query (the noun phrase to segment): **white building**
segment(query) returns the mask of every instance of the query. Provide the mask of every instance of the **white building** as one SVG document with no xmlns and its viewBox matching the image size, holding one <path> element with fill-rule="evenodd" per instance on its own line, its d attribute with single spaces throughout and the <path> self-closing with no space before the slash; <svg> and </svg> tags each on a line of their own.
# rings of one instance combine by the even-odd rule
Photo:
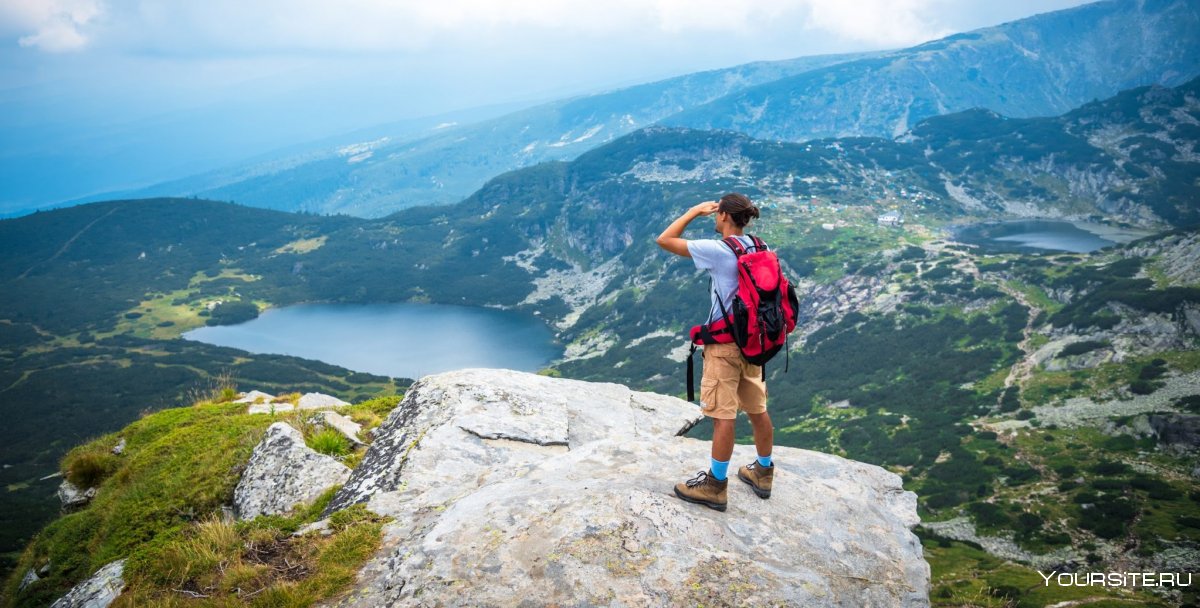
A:
<svg viewBox="0 0 1200 608">
<path fill-rule="evenodd" d="M 877 224 L 884 226 L 899 226 L 903 224 L 903 220 L 899 211 L 890 211 L 877 217 Z"/>
</svg>

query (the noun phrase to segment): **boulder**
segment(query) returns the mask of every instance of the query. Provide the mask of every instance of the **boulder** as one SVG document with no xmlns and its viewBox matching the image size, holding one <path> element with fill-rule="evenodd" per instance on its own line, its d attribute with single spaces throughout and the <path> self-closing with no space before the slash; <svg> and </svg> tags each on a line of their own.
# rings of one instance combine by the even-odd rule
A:
<svg viewBox="0 0 1200 608">
<path fill-rule="evenodd" d="M 112 448 L 111 453 L 115 455 L 122 455 L 125 450 L 127 445 L 127 441 L 125 438 L 121 438 L 117 444 Z"/>
<path fill-rule="evenodd" d="M 928 606 L 930 571 L 913 528 L 918 522 L 915 493 L 903 490 L 900 477 L 879 467 L 813 451 L 775 447 L 776 479 L 771 499 L 761 500 L 736 477 L 736 467 L 755 458 L 752 444 L 735 448 L 727 511 L 719 512 L 678 499 L 671 488 L 709 465 L 709 442 L 679 437 L 701 419 L 698 407 L 674 398 L 632 391 L 620 385 L 579 382 L 499 370 L 464 370 L 420 379 L 380 428 L 362 463 L 339 493 L 330 511 L 364 500 L 370 510 L 394 518 L 385 528 L 383 547 L 360 572 L 354 589 L 331 606 L 513 605 L 518 597 L 530 605 L 685 605 Z"/>
<path fill-rule="evenodd" d="M 106 565 L 97 571 L 92 577 L 76 586 L 64 596 L 53 603 L 51 608 L 104 608 L 110 605 L 120 594 L 125 586 L 123 571 L 126 560 L 122 559 Z"/>
<path fill-rule="evenodd" d="M 81 489 L 68 480 L 64 479 L 61 483 L 57 491 L 57 495 L 64 509 L 73 509 L 81 507 L 85 505 L 93 499 L 98 489 L 94 488 Z"/>
<path fill-rule="evenodd" d="M 633 391 L 623 385 L 559 379 L 508 370 L 468 369 L 424 377 L 410 388 L 404 399 L 375 431 L 373 443 L 352 475 L 331 503 L 328 513 L 365 500 L 375 494 L 398 489 L 403 484 L 415 484 L 448 497 L 493 477 L 509 477 L 519 468 L 531 466 L 550 456 L 564 453 L 572 447 L 607 437 L 666 437 L 684 433 L 702 418 L 697 406 L 672 397 Z M 406 472 L 410 460 L 417 466 Z"/>
<path fill-rule="evenodd" d="M 350 405 L 349 403 L 336 397 L 320 393 L 306 393 L 300 397 L 297 404 L 297 408 L 301 410 L 307 410 L 334 407 L 336 408 Z"/>
<path fill-rule="evenodd" d="M 234 510 L 239 519 L 251 519 L 262 514 L 285 514 L 298 505 L 312 502 L 330 487 L 344 482 L 350 476 L 350 469 L 333 458 L 316 452 L 306 446 L 301 432 L 282 422 L 276 422 L 269 427 L 264 438 L 255 448 L 234 492 Z"/>
<path fill-rule="evenodd" d="M 240 394 L 239 398 L 233 401 L 233 403 L 246 403 L 251 404 L 263 402 L 269 402 L 274 400 L 275 396 L 257 390 L 253 390 L 249 392 Z"/>
</svg>

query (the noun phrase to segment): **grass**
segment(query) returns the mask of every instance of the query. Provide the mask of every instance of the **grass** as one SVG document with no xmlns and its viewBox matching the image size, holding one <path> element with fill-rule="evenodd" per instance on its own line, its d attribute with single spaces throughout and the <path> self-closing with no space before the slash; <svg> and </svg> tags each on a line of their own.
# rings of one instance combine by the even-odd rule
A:
<svg viewBox="0 0 1200 608">
<path fill-rule="evenodd" d="M 147 293 L 146 298 L 127 311 L 141 313 L 139 317 L 131 319 L 121 315 L 114 331 L 96 334 L 103 337 L 127 333 L 140 337 L 154 339 L 173 339 L 192 329 L 204 326 L 206 319 L 198 314 L 206 308 L 206 303 L 220 298 L 213 296 L 199 296 L 196 291 L 203 283 L 223 279 L 239 279 L 246 282 L 259 281 L 261 276 L 247 274 L 236 268 L 223 268 L 217 276 L 209 277 L 202 270 L 190 278 L 188 286 L 182 289 L 165 292 Z"/>
<path fill-rule="evenodd" d="M 35 539 L 22 556 L 15 572 L 22 574 L 30 567 L 37 569 L 48 561 L 53 565 L 49 576 L 19 596 L 15 595 L 16 578 L 10 578 L 6 591 L 12 606 L 46 605 L 104 564 L 144 549 L 229 503 L 238 478 L 238 468 L 244 464 L 270 422 L 269 417 L 245 415 L 243 404 L 213 404 L 163 410 L 133 423 L 119 434 L 127 440 L 125 453 L 119 457 L 119 466 L 100 486 L 97 495 L 86 508 L 53 521 Z M 80 447 L 79 453 L 94 452 L 109 445 L 110 436 Z"/>
<path fill-rule="evenodd" d="M 328 536 L 318 533 L 293 536 L 300 526 L 315 519 L 334 494 L 332 489 L 313 505 L 290 516 L 263 516 L 247 522 L 232 522 L 213 517 L 193 524 L 159 547 L 146 552 L 130 562 L 127 588 L 114 604 L 114 608 L 146 606 L 307 606 L 335 595 L 353 581 L 359 567 L 379 546 L 383 520 L 359 505 L 338 512 L 330 519 Z"/>
<path fill-rule="evenodd" d="M 310 436 L 306 438 L 306 443 L 310 448 L 319 453 L 335 457 L 343 457 L 351 454 L 351 445 L 347 438 L 337 431 L 337 430 L 326 428 L 315 432 Z"/>
<path fill-rule="evenodd" d="M 97 496 L 83 509 L 60 517 L 44 528 L 23 552 L 5 586 L 0 606 L 46 606 L 105 564 L 127 557 L 126 579 L 130 586 L 114 606 L 216 606 L 225 605 L 302 606 L 331 596 L 352 582 L 359 566 L 377 547 L 383 522 L 360 507 L 341 511 L 331 520 L 331 536 L 316 534 L 294 539 L 289 535 L 305 523 L 316 520 L 333 495 L 332 488 L 321 500 L 286 517 L 266 516 L 235 524 L 219 520 L 220 506 L 229 504 L 242 469 L 270 423 L 283 419 L 295 424 L 308 412 L 295 412 L 278 416 L 245 414 L 246 405 L 225 402 L 231 397 L 228 383 L 217 382 L 192 406 L 162 410 L 145 416 L 119 432 L 103 436 L 74 449 L 61 461 L 65 474 L 81 487 L 98 486 Z M 377 426 L 401 399 L 392 395 L 368 400 L 342 410 L 371 426 Z M 18 594 L 19 580 L 29 568 L 38 569 L 50 562 L 50 574 Z M 122 437 L 127 443 L 122 455 L 113 455 L 111 449 Z M 337 434 L 348 455 L 349 443 Z"/>
<path fill-rule="evenodd" d="M 922 531 L 920 535 L 926 560 L 930 563 L 932 583 L 930 593 L 931 605 L 937 607 L 957 607 L 964 606 L 996 608 L 1041 607 L 1069 601 L 1074 602 L 1073 606 L 1092 608 L 1107 606 L 1136 606 L 1165 607 L 1169 605 L 1156 597 L 1148 590 L 1138 589 L 1131 593 L 1116 588 L 1063 586 L 1052 583 L 1046 586 L 1045 580 L 1037 569 L 992 556 L 970 544 L 950 540 Z"/>
<path fill-rule="evenodd" d="M 313 238 L 307 238 L 295 240 L 277 248 L 274 252 L 278 254 L 293 253 L 298 254 L 302 254 L 310 252 L 320 248 L 326 243 L 328 238 L 326 235 Z"/>
</svg>

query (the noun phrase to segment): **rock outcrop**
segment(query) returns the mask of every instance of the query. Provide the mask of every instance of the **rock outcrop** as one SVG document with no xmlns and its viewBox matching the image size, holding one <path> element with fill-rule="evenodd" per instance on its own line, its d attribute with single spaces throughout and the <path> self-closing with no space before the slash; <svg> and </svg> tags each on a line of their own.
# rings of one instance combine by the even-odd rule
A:
<svg viewBox="0 0 1200 608">
<path fill-rule="evenodd" d="M 464 370 L 420 379 L 378 430 L 367 455 L 331 505 L 331 511 L 365 500 L 370 510 L 392 517 L 379 552 L 360 572 L 356 588 L 334 604 L 347 606 L 414 605 L 682 605 L 927 606 L 930 572 L 912 528 L 918 523 L 915 494 L 903 490 L 899 476 L 877 467 L 813 451 L 775 447 L 776 481 L 771 499 L 761 500 L 736 478 L 731 479 L 728 511 L 718 512 L 675 498 L 672 486 L 708 466 L 709 442 L 679 437 L 701 419 L 697 406 L 669 397 L 632 391 L 623 386 L 554 379 L 503 370 Z M 753 445 L 735 449 L 735 463 L 749 462 L 754 456 Z"/>
<path fill-rule="evenodd" d="M 656 394 L 632 391 L 623 385 L 559 379 L 506 370 L 469 369 L 425 377 L 413 385 L 402 402 L 374 432 L 375 439 L 361 463 L 331 503 L 329 512 L 366 500 L 379 493 L 400 489 L 405 484 L 425 487 L 447 497 L 495 478 L 506 478 L 566 450 L 604 437 L 666 437 L 684 433 L 701 419 L 697 407 L 677 399 Z"/>
<path fill-rule="evenodd" d="M 80 508 L 85 505 L 93 499 L 97 492 L 97 488 L 93 488 L 82 489 L 77 486 L 68 480 L 63 479 L 56 493 L 60 501 L 63 508 L 68 510 Z"/>
<path fill-rule="evenodd" d="M 108 564 L 101 568 L 90 578 L 76 586 L 72 590 L 52 604 L 50 608 L 106 608 L 118 597 L 125 587 L 123 576 L 125 560 L 123 559 Z"/>
<path fill-rule="evenodd" d="M 1195 450 L 1200 447 L 1200 415 L 1172 413 L 1155 413 L 1147 416 L 1147 420 L 1157 437 L 1160 443 L 1168 446 L 1175 451 L 1180 452 Z"/>
<path fill-rule="evenodd" d="M 318 409 L 332 407 L 344 407 L 350 405 L 349 403 L 336 397 L 320 393 L 305 393 L 299 399 L 297 403 L 297 408 L 303 410 Z"/>
<path fill-rule="evenodd" d="M 297 399 L 295 403 L 260 391 L 255 390 L 247 393 L 240 393 L 240 398 L 233 402 L 249 404 L 247 414 L 271 414 L 287 412 L 297 410 L 318 410 L 330 408 L 339 408 L 351 405 L 347 402 L 334 396 L 321 393 L 306 393 Z"/>
<path fill-rule="evenodd" d="M 265 514 L 283 514 L 300 504 L 312 502 L 329 488 L 345 481 L 350 476 L 350 469 L 333 458 L 316 452 L 307 446 L 301 433 L 284 422 L 276 422 L 269 427 L 265 436 L 255 448 L 234 492 L 234 510 L 238 519 L 248 519 Z"/>
</svg>

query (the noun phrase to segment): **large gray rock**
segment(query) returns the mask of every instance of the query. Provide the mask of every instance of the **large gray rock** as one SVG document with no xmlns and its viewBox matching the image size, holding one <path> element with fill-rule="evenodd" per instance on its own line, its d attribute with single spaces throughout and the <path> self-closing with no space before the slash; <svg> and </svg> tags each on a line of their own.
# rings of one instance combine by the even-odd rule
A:
<svg viewBox="0 0 1200 608">
<path fill-rule="evenodd" d="M 53 603 L 51 608 L 106 608 L 118 597 L 125 587 L 125 582 L 123 578 L 123 569 L 126 561 L 122 559 L 106 565 L 97 571 L 92 577 L 76 586 L 64 596 Z"/>
<path fill-rule="evenodd" d="M 350 469 L 331 457 L 318 453 L 306 446 L 301 432 L 282 422 L 276 422 L 269 427 L 264 438 L 255 448 L 234 492 L 234 509 L 238 519 L 250 519 L 262 514 L 284 514 L 298 505 L 312 502 L 330 487 L 344 482 L 350 476 Z"/>
<path fill-rule="evenodd" d="M 672 487 L 708 465 L 709 442 L 677 437 L 701 419 L 697 406 L 673 398 L 631 391 L 622 386 L 553 379 L 500 370 L 468 370 L 422 378 L 380 429 L 365 459 L 335 500 L 342 506 L 365 500 L 370 510 L 395 518 L 385 527 L 383 547 L 360 572 L 355 589 L 333 604 L 343 606 L 609 605 L 614 606 L 677 605 L 927 606 L 930 574 L 913 527 L 918 524 L 915 493 L 903 490 L 899 476 L 878 467 L 812 451 L 775 447 L 776 481 L 771 499 L 761 500 L 734 476 L 730 481 L 728 511 L 719 512 L 675 498 Z M 734 465 L 754 459 L 753 445 L 736 447 Z"/>
<path fill-rule="evenodd" d="M 494 477 L 507 477 L 575 446 L 606 437 L 666 437 L 684 433 L 702 418 L 696 406 L 678 399 L 650 393 L 635 392 L 622 385 L 559 379 L 508 370 L 468 369 L 424 377 L 410 388 L 404 399 L 374 433 L 375 438 L 366 455 L 329 507 L 329 512 L 369 499 L 373 494 L 395 490 L 406 484 L 449 496 Z"/>
</svg>

